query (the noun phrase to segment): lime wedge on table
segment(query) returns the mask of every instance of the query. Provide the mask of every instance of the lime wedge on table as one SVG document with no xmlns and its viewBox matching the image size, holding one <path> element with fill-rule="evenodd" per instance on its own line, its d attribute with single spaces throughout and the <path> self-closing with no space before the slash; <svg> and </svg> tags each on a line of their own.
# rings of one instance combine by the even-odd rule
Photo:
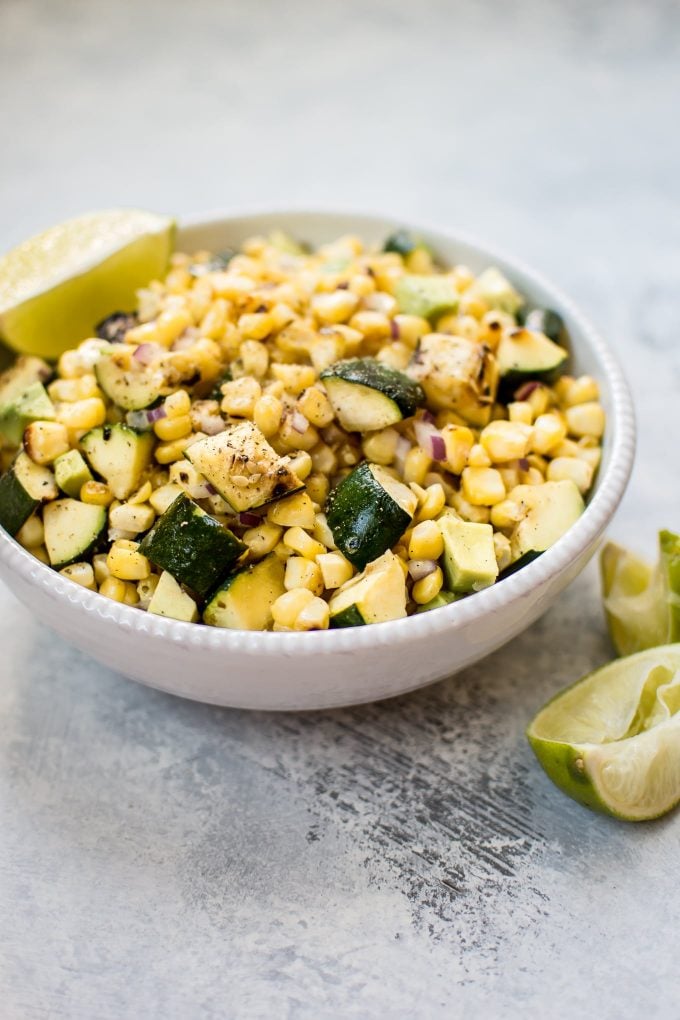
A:
<svg viewBox="0 0 680 1020">
<path fill-rule="evenodd" d="M 604 606 L 611 638 L 619 655 L 626 655 L 659 645 L 680 641 L 680 537 L 668 531 L 660 531 L 659 536 L 659 561 L 654 569 L 630 552 L 612 543 L 606 544 L 601 555 L 601 571 Z"/>
<path fill-rule="evenodd" d="M 537 758 L 548 775 L 565 793 L 589 807 L 628 820 L 653 819 L 663 814 L 680 802 L 680 643 L 651 649 L 617 660 L 585 677 L 559 694 L 538 713 L 527 730 L 528 739 Z"/>
<path fill-rule="evenodd" d="M 0 259 L 0 337 L 16 351 L 52 358 L 91 335 L 97 322 L 117 310 L 127 311 L 135 307 L 135 291 L 164 272 L 172 249 L 174 224 L 170 218 L 136 210 L 109 210 L 84 215 L 64 222 L 22 243 Z"/>
</svg>

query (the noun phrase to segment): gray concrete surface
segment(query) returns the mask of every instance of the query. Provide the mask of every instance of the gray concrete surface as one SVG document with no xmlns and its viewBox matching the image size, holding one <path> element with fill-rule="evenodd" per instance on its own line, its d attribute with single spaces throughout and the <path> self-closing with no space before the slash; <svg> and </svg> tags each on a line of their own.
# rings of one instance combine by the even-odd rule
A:
<svg viewBox="0 0 680 1020">
<path fill-rule="evenodd" d="M 464 675 L 402 700 L 355 710 L 289 717 L 222 711 L 174 700 L 104 671 L 40 628 L 4 588 L 0 593 L 0 1015 L 7 1020 L 115 1020 L 119 1018 L 552 1017 L 587 1014 L 606 1020 L 677 1017 L 678 818 L 631 828 L 594 816 L 559 795 L 535 766 L 522 734 L 527 719 L 551 692 L 610 656 L 591 568 L 533 630 Z M 642 430 L 636 472 L 612 534 L 652 552 L 656 527 L 680 527 L 677 443 L 680 372 L 680 146 L 677 129 L 680 92 L 680 8 L 676 2 L 386 2 L 133 2 L 5 0 L 0 4 L 0 239 L 3 248 L 37 228 L 87 208 L 128 203 L 184 214 L 219 207 L 323 204 L 420 216 L 487 237 L 541 267 L 582 304 L 621 354 L 633 385 Z"/>
</svg>

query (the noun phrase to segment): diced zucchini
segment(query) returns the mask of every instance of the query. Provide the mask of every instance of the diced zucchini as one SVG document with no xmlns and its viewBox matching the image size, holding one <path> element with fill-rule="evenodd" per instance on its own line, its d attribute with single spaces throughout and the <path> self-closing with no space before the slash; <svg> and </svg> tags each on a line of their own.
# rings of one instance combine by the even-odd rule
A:
<svg viewBox="0 0 680 1020">
<path fill-rule="evenodd" d="M 35 383 L 45 383 L 53 373 L 48 363 L 39 358 L 31 356 L 21 356 L 6 370 L 0 376 L 0 412 Z"/>
<path fill-rule="evenodd" d="M 535 332 L 543 334 L 556 343 L 560 342 L 564 334 L 564 323 L 562 318 L 555 310 L 540 308 L 533 308 L 524 316 L 522 324 L 529 330 Z"/>
<path fill-rule="evenodd" d="M 452 410 L 467 422 L 477 426 L 488 424 L 498 388 L 498 368 L 495 357 L 486 346 L 465 338 L 447 334 L 431 333 L 422 338 L 408 368 L 408 374 L 422 384 L 429 407 L 438 410 Z"/>
<path fill-rule="evenodd" d="M 148 606 L 148 612 L 154 614 L 185 622 L 197 622 L 199 618 L 197 604 L 191 596 L 183 590 L 181 586 L 169 572 L 165 571 L 161 575 L 160 579 Z"/>
<path fill-rule="evenodd" d="M 91 481 L 93 477 L 82 455 L 76 450 L 71 450 L 56 459 L 54 463 L 54 474 L 57 485 L 66 495 L 75 499 L 79 498 L 81 489 L 86 482 Z"/>
<path fill-rule="evenodd" d="M 12 446 L 20 446 L 22 442 L 24 431 L 29 424 L 35 421 L 55 420 L 55 409 L 42 382 L 37 382 L 32 384 L 24 391 L 14 397 L 0 409 L 0 435 Z"/>
<path fill-rule="evenodd" d="M 410 254 L 418 245 L 408 230 L 403 229 L 399 229 L 387 237 L 384 243 L 383 251 L 389 253 L 396 253 L 404 257 Z"/>
<path fill-rule="evenodd" d="M 330 495 L 325 510 L 328 524 L 338 549 L 360 570 L 379 557 L 399 540 L 411 522 L 417 506 L 417 498 L 409 487 L 393 478 L 385 469 L 375 464 L 363 463 L 342 480 Z"/>
<path fill-rule="evenodd" d="M 437 318 L 445 313 L 453 311 L 458 307 L 459 295 L 451 278 L 443 275 L 417 274 L 405 274 L 397 282 L 394 292 L 400 313 L 413 315 L 432 320 Z"/>
<path fill-rule="evenodd" d="M 425 395 L 421 386 L 403 373 L 384 365 L 372 358 L 361 358 L 337 362 L 322 371 L 320 377 L 323 382 L 340 424 L 348 431 L 366 432 L 382 429 L 412 415 L 425 401 Z"/>
<path fill-rule="evenodd" d="M 91 430 L 81 440 L 82 448 L 92 469 L 104 479 L 116 499 L 123 500 L 138 488 L 142 475 L 150 463 L 154 442 L 154 433 L 139 432 L 123 424 L 101 426 Z"/>
<path fill-rule="evenodd" d="M 32 462 L 25 452 L 20 451 L 9 469 L 0 479 L 0 525 L 11 535 L 15 535 L 41 503 L 46 503 L 57 498 L 58 492 L 52 472 L 47 468 Z"/>
<path fill-rule="evenodd" d="M 285 592 L 284 579 L 284 563 L 273 553 L 258 562 L 250 565 L 230 575 L 215 593 L 206 607 L 203 617 L 205 623 L 216 627 L 245 630 L 266 630 L 273 622 L 271 611 L 272 604 Z"/>
<path fill-rule="evenodd" d="M 490 267 L 481 273 L 472 284 L 468 293 L 480 297 L 490 308 L 502 311 L 515 316 L 524 303 L 524 299 L 501 272 L 496 267 Z"/>
<path fill-rule="evenodd" d="M 70 564 L 84 559 L 95 548 L 102 533 L 106 527 L 108 517 L 107 508 L 84 503 L 68 498 L 48 503 L 45 507 L 43 513 L 45 544 L 51 565 L 56 569 L 60 569 Z"/>
<path fill-rule="evenodd" d="M 416 614 L 418 614 L 443 607 L 457 601 L 458 597 L 455 593 L 442 590 L 437 595 L 424 605 L 420 605 L 416 610 Z"/>
<path fill-rule="evenodd" d="M 247 547 L 228 529 L 207 513 L 182 492 L 157 520 L 152 528 L 142 540 L 139 549 L 152 563 L 170 573 L 178 581 L 203 598 L 217 585 Z"/>
<path fill-rule="evenodd" d="M 572 480 L 550 481 L 540 485 L 518 485 L 510 492 L 510 498 L 519 505 L 524 515 L 514 529 L 510 541 L 514 568 L 525 564 L 549 548 L 561 538 L 582 514 L 584 510 L 583 497 Z"/>
<path fill-rule="evenodd" d="M 94 369 L 99 386 L 112 402 L 127 411 L 132 411 L 147 408 L 157 400 L 166 382 L 165 372 L 160 364 L 142 365 L 134 359 L 134 349 L 129 345 L 121 345 L 110 353 L 103 354 L 95 364 Z"/>
<path fill-rule="evenodd" d="M 504 387 L 511 388 L 527 380 L 538 380 L 549 383 L 553 381 L 565 370 L 568 352 L 541 333 L 525 328 L 521 328 L 502 337 L 497 348 L 496 356 Z"/>
<path fill-rule="evenodd" d="M 285 254 L 300 256 L 308 252 L 308 248 L 283 231 L 279 230 L 275 230 L 270 233 L 268 239 L 269 244 L 277 250 Z"/>
<path fill-rule="evenodd" d="M 287 459 L 279 456 L 269 444 L 258 428 L 249 421 L 243 421 L 229 426 L 219 434 L 194 443 L 185 452 L 186 457 L 236 512 L 257 508 L 302 489 L 303 484 L 290 467 Z"/>
<path fill-rule="evenodd" d="M 389 621 L 406 617 L 406 589 L 404 572 L 397 558 L 392 552 L 388 551 L 365 567 L 364 571 L 348 581 L 335 592 L 329 602 L 330 626 L 334 628 L 358 626 Z"/>
<path fill-rule="evenodd" d="M 466 593 L 478 591 L 493 584 L 498 576 L 498 569 L 493 538 L 493 529 L 490 524 L 474 523 L 457 520 L 448 515 L 440 518 L 438 522 L 444 542 L 444 552 L 443 567 L 447 588 L 456 593 Z"/>
</svg>

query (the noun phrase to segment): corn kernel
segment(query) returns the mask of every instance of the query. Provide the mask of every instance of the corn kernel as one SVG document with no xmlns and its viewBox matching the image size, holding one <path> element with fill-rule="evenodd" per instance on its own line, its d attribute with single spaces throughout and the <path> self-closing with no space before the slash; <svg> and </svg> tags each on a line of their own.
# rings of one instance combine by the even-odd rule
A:
<svg viewBox="0 0 680 1020">
<path fill-rule="evenodd" d="M 155 512 L 159 515 L 163 514 L 174 501 L 184 490 L 178 484 L 172 483 L 168 483 L 155 490 L 149 497 L 149 501 Z"/>
<path fill-rule="evenodd" d="M 478 506 L 466 499 L 462 491 L 454 491 L 451 497 L 451 504 L 463 520 L 474 523 L 489 523 L 490 517 L 490 509 L 486 506 Z M 486 469 L 471 469 L 474 470 L 488 470 Z"/>
<path fill-rule="evenodd" d="M 381 348 L 376 355 L 377 361 L 399 371 L 405 370 L 411 360 L 412 352 L 410 348 L 400 342 L 397 341 Z"/>
<path fill-rule="evenodd" d="M 123 542 L 119 540 L 113 543 L 107 558 L 107 566 L 112 576 L 125 581 L 138 581 L 147 578 L 151 571 L 148 559 L 137 550 L 135 543 Z"/>
<path fill-rule="evenodd" d="M 94 481 L 88 481 L 83 484 L 80 491 L 80 500 L 86 504 L 108 507 L 113 501 L 113 494 L 106 484 Z"/>
<path fill-rule="evenodd" d="M 313 295 L 310 304 L 310 309 L 319 322 L 326 324 L 346 323 L 356 309 L 358 302 L 358 296 L 349 290 L 337 290 L 330 293 L 320 293 Z"/>
<path fill-rule="evenodd" d="M 338 360 L 342 358 L 345 353 L 345 344 L 343 338 L 337 334 L 332 336 L 325 336 L 319 339 L 310 350 L 310 357 L 313 366 L 316 372 L 320 373 L 326 368 Z"/>
<path fill-rule="evenodd" d="M 312 462 L 313 470 L 329 476 L 334 475 L 337 465 L 337 458 L 335 452 L 325 442 L 319 442 L 310 452 Z"/>
<path fill-rule="evenodd" d="M 330 485 L 328 477 L 318 472 L 314 472 L 307 478 L 306 485 L 306 489 L 309 496 L 316 504 L 321 505 L 325 503 L 329 493 Z"/>
<path fill-rule="evenodd" d="M 423 560 L 438 560 L 444 550 L 443 538 L 440 529 L 434 520 L 425 520 L 415 526 L 412 530 L 408 545 L 408 554 L 410 559 Z"/>
<path fill-rule="evenodd" d="M 106 562 L 107 560 L 107 553 L 102 553 L 94 556 L 92 561 L 95 581 L 98 586 L 102 584 L 107 578 L 111 577 L 111 575 Z"/>
<path fill-rule="evenodd" d="M 302 392 L 297 402 L 299 410 L 315 427 L 322 428 L 330 424 L 334 417 L 334 410 L 325 392 L 321 387 L 315 385 L 307 388 Z"/>
<path fill-rule="evenodd" d="M 229 308 L 229 304 L 224 298 L 216 298 L 209 306 L 206 310 L 200 321 L 200 331 L 201 335 L 208 338 L 217 340 L 222 336 L 227 319 Z M 194 305 L 193 310 L 195 315 L 199 309 Z"/>
<path fill-rule="evenodd" d="M 222 393 L 221 410 L 227 414 L 239 417 L 252 418 L 255 406 L 261 396 L 262 390 L 260 384 L 257 380 L 246 376 L 225 383 L 222 387 Z"/>
<path fill-rule="evenodd" d="M 131 582 L 124 582 L 125 584 L 124 603 L 128 605 L 136 605 L 139 603 L 140 599 L 137 588 L 137 585 Z"/>
<path fill-rule="evenodd" d="M 91 397 L 70 404 L 66 403 L 58 404 L 56 410 L 57 420 L 70 429 L 83 430 L 89 430 L 103 424 L 106 420 L 106 407 L 101 397 Z"/>
<path fill-rule="evenodd" d="M 391 336 L 391 328 L 390 321 L 387 315 L 378 311 L 362 310 L 353 315 L 349 323 L 350 327 L 358 331 L 367 339 L 376 341 L 386 339 Z"/>
<path fill-rule="evenodd" d="M 352 577 L 354 573 L 354 569 L 351 563 L 339 552 L 324 552 L 317 555 L 317 562 L 320 568 L 325 588 L 330 590 L 338 588 Z"/>
<path fill-rule="evenodd" d="M 499 572 L 505 570 L 510 564 L 512 560 L 511 546 L 509 538 L 499 532 L 495 532 L 493 536 L 494 549 Z"/>
<path fill-rule="evenodd" d="M 150 481 L 146 481 L 139 489 L 128 498 L 127 502 L 132 505 L 142 504 L 148 502 L 152 492 L 152 486 Z"/>
<path fill-rule="evenodd" d="M 531 425 L 534 417 L 532 405 L 526 401 L 516 401 L 508 404 L 507 408 L 508 412 L 509 420 L 512 423 Z"/>
<path fill-rule="evenodd" d="M 278 430 L 283 412 L 283 404 L 277 397 L 265 392 L 256 402 L 253 409 L 253 421 L 266 438 L 275 434 Z"/>
<path fill-rule="evenodd" d="M 328 525 L 325 513 L 317 513 L 314 520 L 314 524 L 312 532 L 314 538 L 322 544 L 328 549 L 335 550 L 336 546 L 333 535 Z"/>
<path fill-rule="evenodd" d="M 411 592 L 411 598 L 418 604 L 423 605 L 430 601 L 438 595 L 443 585 L 443 574 L 441 568 L 437 567 L 434 571 L 413 584 Z"/>
<path fill-rule="evenodd" d="M 262 524 L 247 530 L 243 536 L 243 540 L 255 557 L 262 557 L 273 551 L 279 542 L 283 531 L 282 527 L 264 522 Z"/>
<path fill-rule="evenodd" d="M 99 593 L 104 596 L 120 603 L 124 603 L 126 595 L 126 586 L 123 581 L 113 576 L 109 576 L 103 580 L 99 587 Z"/>
<path fill-rule="evenodd" d="M 299 396 L 306 388 L 314 385 L 316 378 L 316 373 L 313 367 L 308 365 L 292 364 L 283 364 L 277 363 L 271 365 L 271 373 L 275 379 L 283 383 L 286 390 L 295 396 Z"/>
<path fill-rule="evenodd" d="M 538 417 L 546 412 L 550 405 L 550 395 L 548 390 L 545 386 L 541 385 L 534 389 L 528 397 L 527 400 L 531 407 L 534 418 Z"/>
<path fill-rule="evenodd" d="M 266 374 L 269 363 L 269 353 L 267 347 L 262 343 L 254 339 L 248 339 L 243 342 L 240 349 L 240 359 L 243 365 L 244 372 L 248 375 L 262 379 Z"/>
<path fill-rule="evenodd" d="M 325 546 L 314 539 L 302 528 L 296 526 L 287 530 L 284 536 L 283 540 L 286 545 L 295 552 L 306 559 L 313 560 L 318 556 L 326 552 Z"/>
<path fill-rule="evenodd" d="M 533 435 L 531 442 L 532 448 L 536 453 L 543 454 L 548 453 L 565 439 L 567 434 L 567 428 L 561 417 L 556 414 L 541 414 L 535 419 Z"/>
<path fill-rule="evenodd" d="M 559 457 L 550 462 L 547 469 L 547 480 L 552 481 L 558 481 L 568 479 L 572 480 L 577 486 L 583 495 L 591 488 L 593 477 L 593 467 L 584 460 L 570 457 Z"/>
<path fill-rule="evenodd" d="M 522 520 L 524 513 L 520 504 L 509 497 L 495 504 L 491 509 L 490 516 L 490 521 L 494 528 L 503 530 L 513 528 L 518 522 Z"/>
<path fill-rule="evenodd" d="M 399 340 L 413 350 L 421 338 L 425 335 L 431 332 L 432 328 L 428 320 L 418 316 L 402 314 L 398 314 L 393 317 L 394 329 Z"/>
<path fill-rule="evenodd" d="M 584 403 L 595 402 L 599 400 L 599 387 L 595 379 L 589 376 L 582 376 L 575 379 L 570 379 L 567 383 L 562 398 L 563 402 L 568 406 L 573 406 Z"/>
<path fill-rule="evenodd" d="M 191 408 L 191 398 L 186 390 L 180 390 L 166 397 L 163 405 L 167 416 L 170 419 L 182 418 L 189 415 Z"/>
<path fill-rule="evenodd" d="M 154 431 L 157 437 L 163 441 L 174 441 L 190 434 L 192 427 L 191 419 L 189 415 L 161 419 L 154 424 Z"/>
<path fill-rule="evenodd" d="M 414 446 L 407 454 L 404 463 L 403 478 L 406 483 L 414 482 L 421 485 L 430 467 L 431 459 L 429 455 L 418 446 Z"/>
<path fill-rule="evenodd" d="M 504 499 L 506 494 L 502 478 L 499 472 L 495 468 L 473 467 L 466 467 L 462 474 L 462 490 L 465 498 L 473 505 L 490 507 Z"/>
<path fill-rule="evenodd" d="M 602 452 L 600 446 L 587 447 L 579 444 L 577 448 L 578 452 L 574 455 L 584 460 L 592 467 L 594 473 L 598 469 L 601 460 Z"/>
<path fill-rule="evenodd" d="M 454 474 L 461 474 L 467 463 L 469 455 L 474 445 L 474 435 L 467 426 L 455 424 L 444 424 L 440 430 L 445 444 L 446 454 L 445 467 Z"/>
<path fill-rule="evenodd" d="M 270 309 L 270 314 L 272 321 L 272 327 L 273 331 L 278 331 L 283 329 L 288 325 L 295 320 L 296 316 L 295 312 L 291 306 L 285 302 L 279 301 Z"/>
<path fill-rule="evenodd" d="M 109 516 L 110 525 L 114 528 L 136 534 L 147 531 L 152 525 L 156 516 L 152 507 L 147 504 L 134 505 L 129 503 L 123 503 L 110 509 Z"/>
<path fill-rule="evenodd" d="M 566 408 L 565 415 L 568 429 L 570 434 L 577 437 L 588 436 L 599 438 L 604 434 L 605 418 L 602 406 L 595 402 L 585 402 Z"/>
<path fill-rule="evenodd" d="M 241 315 L 238 321 L 238 328 L 244 338 L 258 341 L 262 340 L 270 334 L 275 326 L 271 315 L 267 312 L 255 312 L 253 313 Z"/>
<path fill-rule="evenodd" d="M 39 517 L 34 514 L 27 519 L 15 536 L 16 540 L 26 549 L 33 549 L 43 545 L 44 539 L 44 529 L 42 521 Z"/>
<path fill-rule="evenodd" d="M 23 439 L 24 447 L 31 460 L 38 464 L 44 465 L 52 463 L 55 459 L 68 451 L 70 447 L 68 430 L 63 424 L 49 421 L 33 421 L 25 429 Z"/>
<path fill-rule="evenodd" d="M 171 464 L 181 459 L 184 451 L 189 444 L 191 438 L 187 436 L 170 442 L 158 444 L 154 454 L 156 461 L 160 464 Z"/>
<path fill-rule="evenodd" d="M 292 629 L 298 616 L 303 609 L 311 604 L 314 599 L 313 593 L 308 588 L 300 588 L 295 590 L 289 590 L 274 601 L 272 608 L 272 616 L 276 624 Z"/>
<path fill-rule="evenodd" d="M 160 580 L 160 576 L 151 574 L 149 577 L 138 582 L 137 589 L 138 600 L 141 608 L 147 610 Z"/>
<path fill-rule="evenodd" d="M 531 427 L 524 424 L 501 420 L 497 420 L 492 422 L 483 429 L 480 436 L 480 442 L 494 463 L 505 462 L 523 457 L 527 454 L 532 434 Z"/>
<path fill-rule="evenodd" d="M 315 521 L 315 506 L 311 499 L 306 492 L 299 492 L 278 501 L 269 508 L 267 515 L 268 522 L 286 527 L 298 526 L 307 529 L 313 529 Z"/>
<path fill-rule="evenodd" d="M 491 460 L 484 446 L 479 443 L 475 443 L 469 451 L 467 462 L 468 466 L 476 468 L 487 468 L 491 466 Z"/>
<path fill-rule="evenodd" d="M 418 500 L 418 508 L 415 517 L 416 522 L 423 522 L 431 520 L 438 516 L 445 506 L 446 500 L 446 493 L 444 488 L 440 481 L 429 484 Z M 427 482 L 429 477 L 428 475 L 425 480 Z"/>
<path fill-rule="evenodd" d="M 373 432 L 363 437 L 362 442 L 363 452 L 368 461 L 379 465 L 388 466 L 394 462 L 399 438 L 399 433 L 393 428 L 386 428 L 379 431 Z"/>
<path fill-rule="evenodd" d="M 279 442 L 286 448 L 294 450 L 310 450 L 316 445 L 319 439 L 319 435 L 317 431 L 298 410 L 289 407 L 284 412 L 278 435 Z"/>
<path fill-rule="evenodd" d="M 303 631 L 327 629 L 329 625 L 329 606 L 322 598 L 314 597 L 312 601 L 302 608 L 297 617 L 294 626 L 295 631 Z"/>
<path fill-rule="evenodd" d="M 312 459 L 309 453 L 305 450 L 300 450 L 289 457 L 289 464 L 291 469 L 301 481 L 307 480 L 312 470 Z"/>
</svg>

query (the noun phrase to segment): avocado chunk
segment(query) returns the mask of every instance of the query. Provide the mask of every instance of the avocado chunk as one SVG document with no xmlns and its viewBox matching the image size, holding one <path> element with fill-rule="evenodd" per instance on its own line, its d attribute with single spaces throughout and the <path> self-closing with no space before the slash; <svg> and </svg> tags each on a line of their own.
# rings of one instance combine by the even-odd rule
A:
<svg viewBox="0 0 680 1020">
<path fill-rule="evenodd" d="M 284 578 L 284 563 L 273 553 L 258 562 L 247 566 L 231 574 L 213 595 L 204 612 L 203 621 L 210 626 L 243 630 L 266 630 L 273 624 L 271 609 L 276 599 L 285 593 Z"/>
<path fill-rule="evenodd" d="M 76 450 L 71 450 L 56 459 L 54 463 L 54 474 L 57 485 L 66 495 L 75 499 L 79 498 L 82 487 L 86 482 L 93 480 L 93 476 L 81 454 Z"/>
<path fill-rule="evenodd" d="M 199 617 L 197 605 L 190 595 L 185 592 L 172 575 L 168 571 L 163 571 L 148 607 L 148 612 L 153 614 L 170 618 L 180 621 L 192 623 L 197 621 Z"/>
<path fill-rule="evenodd" d="M 469 289 L 469 293 L 479 297 L 492 309 L 501 311 L 515 316 L 524 303 L 524 299 L 515 289 L 505 276 L 495 267 L 489 267 L 478 276 Z"/>
<path fill-rule="evenodd" d="M 49 421 L 55 418 L 55 408 L 42 383 L 37 382 L 32 384 L 0 409 L 0 435 L 12 446 L 21 446 L 24 432 L 27 426 L 35 421 Z"/>
<path fill-rule="evenodd" d="M 432 274 L 405 274 L 398 281 L 394 290 L 400 313 L 418 316 L 430 320 L 437 318 L 445 313 L 453 311 L 458 307 L 459 295 L 452 280 L 448 276 Z"/>
<path fill-rule="evenodd" d="M 472 523 L 457 520 L 448 515 L 439 519 L 438 523 L 444 542 L 444 557 L 443 568 L 447 586 L 453 593 L 466 593 L 478 591 L 493 584 L 498 576 L 498 569 L 493 538 L 493 527 L 489 524 Z"/>
<path fill-rule="evenodd" d="M 334 628 L 363 625 L 388 621 L 406 617 L 406 589 L 404 573 L 397 557 L 389 550 L 381 556 L 366 566 L 363 572 L 348 581 L 335 592 L 329 601 L 330 619 L 330 626 Z"/>
</svg>

